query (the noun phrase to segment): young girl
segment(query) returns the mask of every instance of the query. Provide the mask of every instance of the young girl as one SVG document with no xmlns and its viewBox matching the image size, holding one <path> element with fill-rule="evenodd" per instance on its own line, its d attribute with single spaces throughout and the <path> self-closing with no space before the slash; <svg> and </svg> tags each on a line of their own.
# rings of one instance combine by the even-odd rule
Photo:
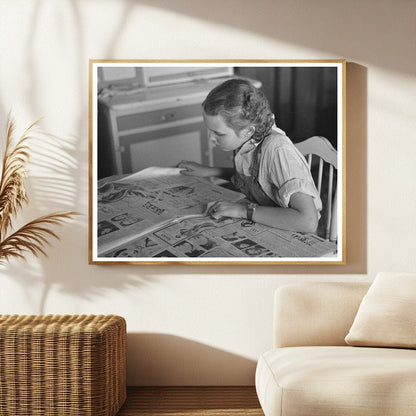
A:
<svg viewBox="0 0 416 416">
<path fill-rule="evenodd" d="M 203 117 L 210 136 L 223 151 L 234 151 L 234 168 L 209 167 L 190 161 L 182 161 L 178 166 L 184 175 L 207 177 L 213 176 L 230 180 L 237 189 L 245 194 L 250 204 L 219 201 L 210 206 L 209 212 L 212 217 L 217 218 L 224 216 L 238 218 L 245 218 L 271 227 L 302 232 L 316 232 L 322 204 L 305 159 L 282 130 L 276 127 L 268 102 L 264 94 L 247 80 L 239 79 L 231 79 L 222 83 L 211 91 L 203 103 Z"/>
</svg>

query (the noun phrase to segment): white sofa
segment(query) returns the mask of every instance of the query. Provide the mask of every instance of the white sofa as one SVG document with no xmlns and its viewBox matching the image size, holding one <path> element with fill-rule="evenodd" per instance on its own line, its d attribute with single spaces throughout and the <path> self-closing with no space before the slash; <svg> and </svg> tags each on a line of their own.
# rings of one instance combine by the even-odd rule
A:
<svg viewBox="0 0 416 416">
<path fill-rule="evenodd" d="M 416 349 L 350 346 L 346 344 L 345 338 L 353 323 L 362 300 L 371 285 L 358 283 L 304 283 L 280 287 L 275 293 L 274 314 L 274 348 L 264 353 L 259 359 L 256 372 L 256 389 L 261 406 L 266 416 L 366 416 L 416 416 Z M 416 337 L 416 326 L 411 321 L 410 329 Z"/>
</svg>

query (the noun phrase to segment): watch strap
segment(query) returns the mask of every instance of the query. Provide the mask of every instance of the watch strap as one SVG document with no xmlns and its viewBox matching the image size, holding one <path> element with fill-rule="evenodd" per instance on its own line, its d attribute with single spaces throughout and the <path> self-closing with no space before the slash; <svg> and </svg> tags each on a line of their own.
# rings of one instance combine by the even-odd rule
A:
<svg viewBox="0 0 416 416">
<path fill-rule="evenodd" d="M 251 203 L 247 205 L 246 216 L 246 217 L 249 221 L 253 221 L 253 216 L 255 211 L 257 207 L 257 204 Z"/>
</svg>

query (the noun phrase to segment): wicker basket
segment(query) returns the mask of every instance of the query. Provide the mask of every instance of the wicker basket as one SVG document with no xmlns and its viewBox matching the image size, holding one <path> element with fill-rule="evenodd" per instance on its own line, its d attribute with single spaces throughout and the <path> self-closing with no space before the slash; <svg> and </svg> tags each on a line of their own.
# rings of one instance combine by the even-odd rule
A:
<svg viewBox="0 0 416 416">
<path fill-rule="evenodd" d="M 114 416 L 118 411 L 126 399 L 126 324 L 124 318 L 113 315 L 40 315 L 36 316 L 14 315 L 0 315 L 0 415 L 49 416 L 61 415 L 76 416 Z"/>
</svg>

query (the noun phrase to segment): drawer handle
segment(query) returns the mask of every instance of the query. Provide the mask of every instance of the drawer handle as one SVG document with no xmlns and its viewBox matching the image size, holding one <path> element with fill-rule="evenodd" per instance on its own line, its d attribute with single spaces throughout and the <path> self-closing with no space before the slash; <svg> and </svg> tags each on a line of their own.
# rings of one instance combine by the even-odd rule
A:
<svg viewBox="0 0 416 416">
<path fill-rule="evenodd" d="M 161 121 L 167 121 L 172 119 L 176 116 L 175 115 L 174 113 L 165 113 L 167 114 L 163 114 L 160 118 Z"/>
</svg>

